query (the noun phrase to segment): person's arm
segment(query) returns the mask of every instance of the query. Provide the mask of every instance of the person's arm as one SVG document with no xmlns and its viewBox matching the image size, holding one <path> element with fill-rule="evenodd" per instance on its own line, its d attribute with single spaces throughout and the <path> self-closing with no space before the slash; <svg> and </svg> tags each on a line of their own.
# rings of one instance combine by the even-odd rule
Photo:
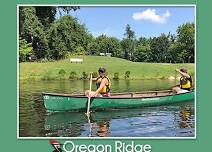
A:
<svg viewBox="0 0 212 152">
<path fill-rule="evenodd" d="M 186 74 L 188 73 L 183 72 L 178 69 L 175 70 L 180 73 L 182 75 L 188 78 L 190 78 L 190 75 Z"/>
<path fill-rule="evenodd" d="M 92 78 L 93 81 L 96 81 L 97 80 L 97 76 L 96 78 Z"/>
<path fill-rule="evenodd" d="M 99 87 L 92 96 L 96 97 L 99 93 L 100 91 L 108 82 L 106 81 L 109 81 L 105 78 L 106 79 L 103 79 Z"/>
<path fill-rule="evenodd" d="M 106 85 L 107 81 L 107 79 L 103 79 L 99 87 L 96 91 L 97 93 L 101 92 L 99 91 L 103 89 L 102 88 Z"/>
</svg>

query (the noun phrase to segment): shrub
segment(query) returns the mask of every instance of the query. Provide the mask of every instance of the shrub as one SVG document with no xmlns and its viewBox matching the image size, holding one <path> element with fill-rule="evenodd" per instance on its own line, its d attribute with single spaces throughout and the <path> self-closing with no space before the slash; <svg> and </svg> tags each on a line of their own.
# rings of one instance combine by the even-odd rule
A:
<svg viewBox="0 0 212 152">
<path fill-rule="evenodd" d="M 82 75 L 82 79 L 88 79 L 88 74 L 85 72 L 83 72 Z"/>
<path fill-rule="evenodd" d="M 119 78 L 119 74 L 120 73 L 116 72 L 115 71 L 113 79 L 118 80 Z"/>
<path fill-rule="evenodd" d="M 60 77 L 64 77 L 66 73 L 67 72 L 63 69 L 60 69 L 58 73 Z"/>
<path fill-rule="evenodd" d="M 98 77 L 98 73 L 97 72 L 93 72 L 92 75 L 93 78 L 97 78 Z"/>
<path fill-rule="evenodd" d="M 164 76 L 162 76 L 161 79 L 166 79 L 166 77 Z"/>
<path fill-rule="evenodd" d="M 130 71 L 126 71 L 125 74 L 125 79 L 131 78 L 130 77 Z"/>
<path fill-rule="evenodd" d="M 20 62 L 24 62 L 30 59 L 27 57 L 30 57 L 32 54 L 33 50 L 32 43 L 27 43 L 27 41 L 26 40 L 21 38 L 20 36 L 19 39 L 19 60 Z"/>
<path fill-rule="evenodd" d="M 76 72 L 72 71 L 71 70 L 69 77 L 69 79 L 76 79 L 77 77 L 77 76 Z"/>
<path fill-rule="evenodd" d="M 48 62 L 50 61 L 46 58 L 42 58 L 44 59 L 40 59 L 39 62 L 44 63 Z"/>
<path fill-rule="evenodd" d="M 73 56 L 72 53 L 69 52 L 65 54 L 65 58 L 69 59 L 70 58 Z"/>
</svg>

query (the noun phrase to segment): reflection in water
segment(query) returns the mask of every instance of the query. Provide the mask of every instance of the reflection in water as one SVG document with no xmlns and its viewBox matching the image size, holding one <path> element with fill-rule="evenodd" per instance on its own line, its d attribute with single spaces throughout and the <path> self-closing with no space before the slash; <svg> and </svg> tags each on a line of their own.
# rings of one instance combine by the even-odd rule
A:
<svg viewBox="0 0 212 152">
<path fill-rule="evenodd" d="M 125 82 L 126 86 L 126 90 L 129 91 L 130 91 L 130 80 L 126 80 Z"/>
<path fill-rule="evenodd" d="M 180 112 L 179 118 L 180 116 L 179 127 L 182 128 L 194 128 L 194 125 L 193 120 L 195 119 L 194 116 L 194 112 L 191 107 L 184 105 L 183 106 L 183 107 L 181 111 Z"/>
<path fill-rule="evenodd" d="M 82 113 L 71 113 L 66 112 L 62 113 L 53 113 L 49 115 L 47 115 L 45 122 L 45 123 L 44 127 L 46 132 L 46 136 L 52 136 L 57 137 L 55 136 L 62 137 L 66 137 L 70 136 L 71 137 L 75 137 L 80 136 L 80 132 L 84 129 L 82 127 L 85 122 L 86 118 L 86 116 Z"/>
<path fill-rule="evenodd" d="M 102 122 L 98 122 L 97 125 L 98 128 L 97 131 L 98 136 L 102 137 L 106 137 L 109 136 L 110 133 L 109 128 L 109 121 L 100 121 Z"/>
<path fill-rule="evenodd" d="M 45 126 L 45 130 L 49 132 L 44 136 L 60 136 L 79 137 L 77 136 L 86 137 L 124 137 L 158 137 L 162 136 L 165 137 L 169 137 L 194 136 L 194 110 L 189 102 L 186 107 L 187 114 L 186 117 L 182 116 L 182 112 L 186 110 L 184 105 L 154 107 L 134 109 L 126 109 L 107 111 L 100 111 L 92 113 L 90 119 L 87 119 L 87 116 L 83 113 L 69 112 L 61 113 L 57 113 L 51 114 L 46 117 Z M 189 112 L 189 117 L 187 116 Z"/>
<path fill-rule="evenodd" d="M 89 127 L 90 132 L 89 137 L 95 136 L 104 137 L 108 137 L 110 135 L 109 124 L 109 120 L 102 120 L 98 122 L 96 122 L 93 120 L 92 113 L 91 114 L 89 118 L 88 116 L 88 122 L 90 129 Z"/>
<path fill-rule="evenodd" d="M 92 119 L 89 123 L 87 118 L 83 112 L 73 112 L 51 113 L 47 113 L 44 107 L 41 93 L 44 92 L 73 93 L 81 93 L 89 88 L 89 81 L 75 81 L 62 80 L 58 81 L 20 81 L 19 120 L 19 133 L 20 137 L 42 137 L 49 136 L 72 137 L 86 137 L 90 136 L 94 137 L 98 136 L 103 137 L 119 137 L 123 136 L 128 137 L 147 137 L 151 136 L 156 137 L 169 137 L 194 136 L 195 128 L 195 115 L 193 102 L 186 103 L 167 106 L 155 107 L 150 107 L 134 109 L 123 109 L 119 110 L 97 111 L 92 114 Z M 113 85 L 112 92 L 142 91 L 145 90 L 154 90 L 167 89 L 174 85 L 174 81 L 160 80 L 120 80 L 118 81 L 112 81 Z M 95 85 L 93 84 L 93 89 L 95 89 Z"/>
</svg>

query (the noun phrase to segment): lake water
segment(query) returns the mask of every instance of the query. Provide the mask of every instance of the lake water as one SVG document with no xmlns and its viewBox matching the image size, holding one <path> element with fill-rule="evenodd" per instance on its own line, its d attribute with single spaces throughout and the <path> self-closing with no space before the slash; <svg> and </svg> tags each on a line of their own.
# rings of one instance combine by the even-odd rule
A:
<svg viewBox="0 0 212 152">
<path fill-rule="evenodd" d="M 195 112 L 194 101 L 178 104 L 162 106 L 127 109 L 121 109 L 101 111 L 96 111 L 91 114 L 91 118 L 89 121 L 83 112 L 70 112 L 50 113 L 46 112 L 43 102 L 41 94 L 43 92 L 68 93 L 81 93 L 89 88 L 89 81 L 78 80 L 74 81 L 66 80 L 59 80 L 55 81 L 20 81 L 19 104 L 19 137 L 87 137 L 89 136 L 94 137 L 195 137 Z M 121 92 L 168 89 L 175 85 L 175 81 L 165 80 L 121 80 L 117 81 L 112 81 L 112 92 Z M 95 85 L 93 82 L 92 89 L 95 90 Z"/>
</svg>

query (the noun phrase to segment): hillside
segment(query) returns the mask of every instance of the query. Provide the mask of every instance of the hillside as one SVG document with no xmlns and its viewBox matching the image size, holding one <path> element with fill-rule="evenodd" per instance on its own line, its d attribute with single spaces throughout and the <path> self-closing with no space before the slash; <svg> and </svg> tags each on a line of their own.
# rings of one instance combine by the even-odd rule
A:
<svg viewBox="0 0 212 152">
<path fill-rule="evenodd" d="M 132 62 L 127 60 L 114 57 L 96 56 L 83 56 L 83 63 L 71 63 L 69 59 L 51 62 L 26 62 L 20 63 L 19 70 L 20 80 L 33 79 L 37 80 L 42 79 L 61 79 L 61 76 L 60 77 L 59 72 L 62 68 L 65 72 L 65 74 L 62 78 L 64 79 L 68 79 L 70 75 L 70 72 L 76 72 L 76 76 L 79 78 L 82 77 L 83 72 L 89 73 L 90 72 L 97 72 L 99 67 L 105 67 L 107 70 L 109 78 L 114 78 L 114 73 L 119 72 L 119 79 L 124 79 L 126 71 L 130 71 L 130 79 L 157 79 L 175 77 L 175 70 L 176 68 L 180 69 L 182 67 L 186 67 L 191 75 L 194 75 L 194 64 L 178 64 L 156 63 L 152 63 Z"/>
</svg>

